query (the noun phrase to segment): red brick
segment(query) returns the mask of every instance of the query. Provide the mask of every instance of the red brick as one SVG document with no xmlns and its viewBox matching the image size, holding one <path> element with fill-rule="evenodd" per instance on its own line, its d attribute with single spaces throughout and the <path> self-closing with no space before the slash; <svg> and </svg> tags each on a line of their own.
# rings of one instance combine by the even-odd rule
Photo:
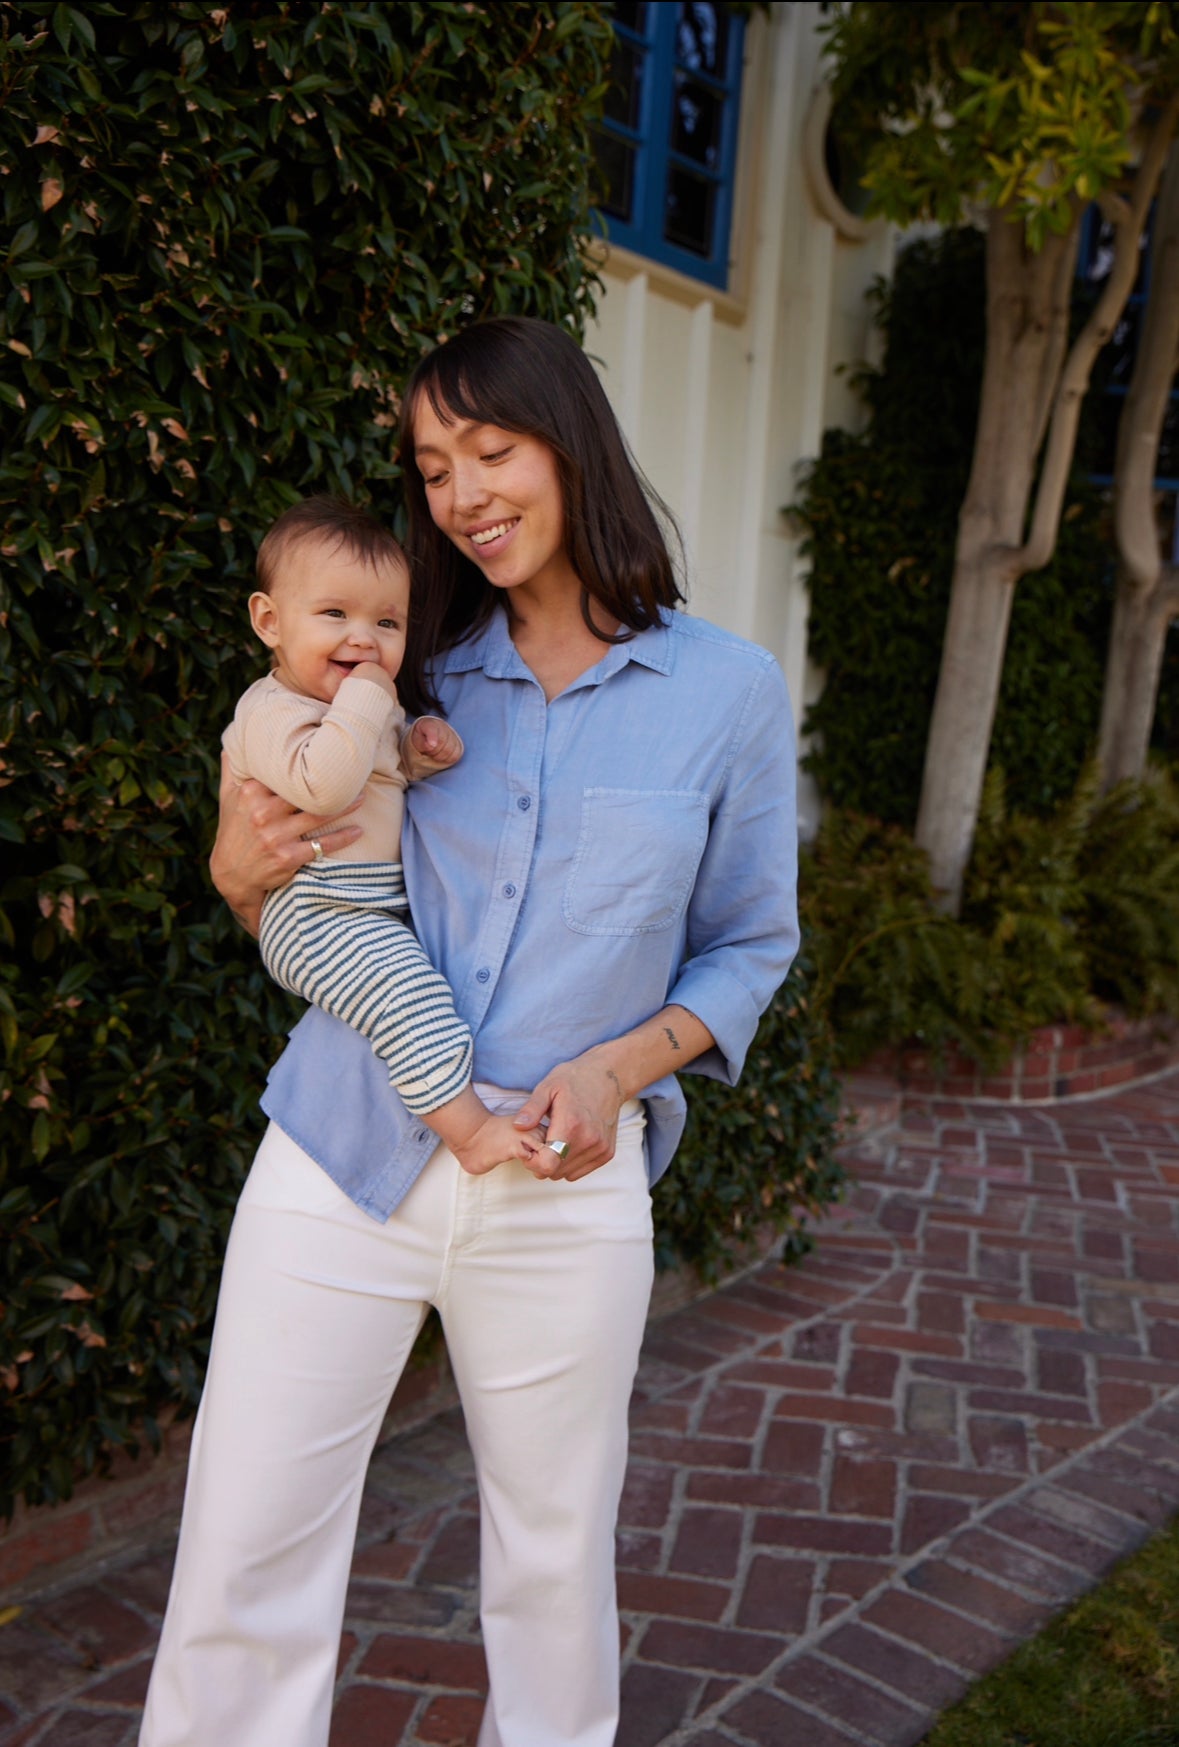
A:
<svg viewBox="0 0 1179 1747">
<path fill-rule="evenodd" d="M 856 1678 L 845 1666 L 813 1654 L 801 1656 L 780 1670 L 775 1685 L 819 1713 L 824 1719 L 856 1729 L 872 1740 L 885 1740 L 893 1747 L 904 1747 L 919 1740 L 927 1733 L 931 1719 L 928 1709 L 917 1710 Z"/>
<path fill-rule="evenodd" d="M 980 1468 L 1022 1474 L 1031 1471 L 1026 1430 L 1020 1421 L 1015 1419 L 998 1420 L 975 1415 L 969 1422 L 969 1440 L 975 1460 Z"/>
<path fill-rule="evenodd" d="M 899 1354 L 878 1349 L 855 1351 L 848 1368 L 844 1386 L 847 1397 L 891 1398 L 900 1364 Z"/>
<path fill-rule="evenodd" d="M 742 1540 L 742 1522 L 739 1513 L 729 1510 L 688 1508 L 683 1513 L 670 1563 L 671 1569 L 676 1572 L 706 1577 L 732 1577 L 736 1572 Z"/>
<path fill-rule="evenodd" d="M 864 1323 L 858 1323 L 853 1326 L 853 1340 L 863 1347 L 882 1347 L 890 1351 L 920 1353 L 951 1358 L 961 1357 L 961 1340 L 950 1336 L 911 1331 Z"/>
<path fill-rule="evenodd" d="M 714 1390 L 708 1398 L 699 1422 L 701 1434 L 751 1439 L 759 1429 L 765 1408 L 765 1394 L 761 1389 L 738 1388 L 722 1385 Z"/>
<path fill-rule="evenodd" d="M 483 1700 L 477 1698 L 444 1696 L 431 1701 L 416 1728 L 417 1738 L 433 1747 L 475 1747 L 484 1708 Z M 349 1747 L 348 1743 L 342 1740 L 339 1747 Z"/>
<path fill-rule="evenodd" d="M 906 1554 L 914 1552 L 946 1535 L 966 1521 L 971 1513 L 971 1505 L 963 1500 L 942 1495 L 917 1495 L 910 1495 L 905 1510 L 901 1534 L 901 1551 Z"/>
<path fill-rule="evenodd" d="M 676 1621 L 652 1620 L 642 1638 L 641 1653 L 643 1661 L 726 1674 L 753 1676 L 760 1674 L 781 1652 L 781 1641 L 777 1636 Z"/>
<path fill-rule="evenodd" d="M 975 1308 L 976 1315 L 983 1320 L 1050 1328 L 1080 1331 L 1084 1327 L 1078 1318 L 1060 1310 L 1014 1304 L 979 1301 Z"/>
<path fill-rule="evenodd" d="M 824 1427 L 803 1422 L 782 1422 L 772 1424 L 768 1429 L 764 1445 L 761 1465 L 764 1470 L 777 1474 L 805 1477 L 817 1477 L 821 1466 L 825 1439 Z"/>
<path fill-rule="evenodd" d="M 730 1592 L 727 1586 L 671 1576 L 620 1572 L 618 1583 L 619 1606 L 629 1612 L 666 1615 L 677 1618 L 717 1621 L 726 1608 Z"/>
<path fill-rule="evenodd" d="M 931 1560 L 918 1565 L 907 1573 L 906 1582 L 911 1589 L 929 1599 L 975 1617 L 1004 1634 L 1024 1638 L 1032 1636 L 1055 1610 L 1046 1601 L 1032 1602 L 1009 1588 L 940 1560 Z"/>
<path fill-rule="evenodd" d="M 721 1721 L 739 1730 L 742 1736 L 760 1747 L 784 1747 L 784 1743 L 805 1743 L 807 1747 L 848 1747 L 853 1738 L 843 1731 L 820 1721 L 813 1715 L 766 1692 L 759 1692 L 740 1701 L 722 1715 Z"/>
<path fill-rule="evenodd" d="M 969 1392 L 969 1404 L 972 1409 L 1003 1415 L 1035 1416 L 1041 1419 L 1091 1425 L 1092 1421 L 1087 1402 L 1069 1397 L 1025 1391 L 976 1388 Z"/>
<path fill-rule="evenodd" d="M 972 1565 L 978 1571 L 1054 1602 L 1070 1600 L 1086 1586 L 1085 1579 L 1056 1562 L 983 1529 L 964 1529 L 954 1542 L 954 1557 L 961 1565 Z"/>
<path fill-rule="evenodd" d="M 747 1443 L 733 1440 L 666 1437 L 659 1433 L 633 1432 L 630 1441 L 631 1454 L 677 1465 L 742 1469 L 750 1465 L 750 1449 Z"/>
<path fill-rule="evenodd" d="M 688 1474 L 685 1495 L 694 1502 L 786 1510 L 817 1510 L 822 1506 L 819 1481 L 764 1473 L 747 1474 L 728 1471 L 697 1471 Z"/>
<path fill-rule="evenodd" d="M 634 1661 L 625 1673 L 622 1683 L 622 1707 L 623 1733 L 639 1747 L 652 1747 L 676 1732 L 692 1713 L 693 1698 L 700 1683 L 697 1675 Z"/>
<path fill-rule="evenodd" d="M 924 1654 L 921 1650 L 899 1642 L 857 1622 L 840 1627 L 823 1639 L 823 1654 L 838 1660 L 921 1704 L 927 1704 L 938 1710 L 946 1708 L 961 1696 L 967 1685 L 966 1677 Z"/>
<path fill-rule="evenodd" d="M 629 1466 L 621 1502 L 619 1517 L 620 1522 L 629 1527 L 662 1527 L 667 1520 L 671 1504 L 675 1472 L 671 1464 L 661 1465 L 632 1461 Z"/>
<path fill-rule="evenodd" d="M 141 1617 L 95 1585 L 67 1590 L 37 1605 L 36 1614 L 38 1620 L 83 1653 L 89 1666 L 101 1667 L 125 1660 L 153 1646 L 156 1634 Z"/>
<path fill-rule="evenodd" d="M 725 1373 L 726 1383 L 755 1385 L 759 1389 L 825 1390 L 835 1386 L 835 1369 L 806 1363 L 768 1358 L 763 1356 L 728 1368 Z"/>
<path fill-rule="evenodd" d="M 954 1335 L 962 1335 L 965 1325 L 964 1301 L 961 1295 L 944 1292 L 924 1291 L 917 1297 L 917 1325 L 923 1332 L 937 1332 Z"/>
<path fill-rule="evenodd" d="M 908 1478 L 910 1488 L 920 1492 L 967 1496 L 988 1499 L 1004 1494 L 1020 1482 L 1014 1477 L 943 1464 L 917 1463 L 910 1468 Z"/>
<path fill-rule="evenodd" d="M 828 1561 L 826 1587 L 828 1593 L 840 1598 L 859 1599 L 893 1574 L 891 1561 L 835 1557 Z"/>
<path fill-rule="evenodd" d="M 773 1557 L 760 1553 L 750 1563 L 737 1614 L 737 1623 L 742 1627 L 777 1633 L 783 1637 L 802 1633 L 806 1629 L 811 1595 L 816 1583 L 816 1568 L 812 1561 Z"/>
<path fill-rule="evenodd" d="M 752 1540 L 763 1545 L 779 1545 L 794 1549 L 873 1556 L 891 1553 L 893 1540 L 891 1524 L 786 1513 L 760 1513 L 755 1520 Z"/>
<path fill-rule="evenodd" d="M 485 1692 L 487 1680 L 485 1660 L 481 1646 L 427 1638 L 380 1634 L 371 1644 L 357 1671 L 361 1678 L 392 1680 L 415 1686 L 442 1686 L 460 1690 Z"/>
<path fill-rule="evenodd" d="M 87 1711 L 69 1710 L 55 1716 L 52 1722 L 52 1733 L 40 1735 L 40 1742 L 53 1747 L 119 1747 L 125 1737 L 128 1725 L 126 1717 L 103 1716 Z M 33 1740 L 33 1731 L 45 1720 L 40 1718 L 26 1730 L 22 1730 L 14 1739 L 6 1741 L 6 1747 L 21 1747 L 22 1743 Z"/>
<path fill-rule="evenodd" d="M 1103 1575 L 1116 1556 L 1109 1546 L 1048 1519 L 1032 1509 L 1013 1504 L 1001 1506 L 988 1520 L 988 1527 L 1018 1543 L 1020 1547 L 1032 1550 L 1082 1571 L 1091 1577 Z"/>
<path fill-rule="evenodd" d="M 1048 1393 L 1076 1396 L 1084 1396 L 1087 1392 L 1086 1364 L 1080 1354 L 1038 1347 L 1036 1354 L 1037 1381 L 1041 1390 Z"/>
<path fill-rule="evenodd" d="M 30 1512 L 12 1528 L 0 1533 L 0 1590 L 6 1590 L 26 1580 L 35 1573 L 62 1563 L 83 1553 L 93 1540 L 94 1524 L 91 1512 L 76 1511 L 55 1516 L 51 1507 L 43 1507 L 42 1511 Z"/>
<path fill-rule="evenodd" d="M 353 1561 L 352 1571 L 355 1576 L 382 1578 L 392 1581 L 400 1581 L 408 1577 L 416 1560 L 420 1555 L 420 1547 L 398 1540 L 385 1540 L 369 1546 L 357 1552 Z"/>
<path fill-rule="evenodd" d="M 331 1726 L 330 1747 L 395 1747 L 410 1720 L 417 1702 L 416 1694 L 352 1684 L 341 1696 L 334 1709 Z M 437 1741 L 455 1741 L 465 1747 L 475 1739 L 472 1735 L 426 1737 Z"/>
<path fill-rule="evenodd" d="M 896 1467 L 894 1463 L 840 1454 L 836 1456 L 832 1473 L 828 1507 L 835 1512 L 892 1520 L 896 1499 Z"/>
<path fill-rule="evenodd" d="M 1117 1424 L 1136 1415 L 1151 1406 L 1155 1397 L 1155 1391 L 1147 1385 L 1127 1382 L 1104 1381 L 1097 1384 L 1098 1414 L 1101 1425 L 1108 1426 Z"/>
<path fill-rule="evenodd" d="M 964 1670 L 980 1674 L 994 1666 L 1012 1647 L 1011 1640 L 974 1621 L 960 1617 L 939 1606 L 899 1590 L 891 1590 L 869 1606 L 862 1616 L 865 1622 L 928 1650 Z"/>
</svg>

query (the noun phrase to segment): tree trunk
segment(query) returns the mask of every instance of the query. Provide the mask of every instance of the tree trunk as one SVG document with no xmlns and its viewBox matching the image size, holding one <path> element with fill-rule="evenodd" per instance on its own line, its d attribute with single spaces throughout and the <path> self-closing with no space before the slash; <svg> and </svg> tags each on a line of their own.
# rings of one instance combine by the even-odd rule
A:
<svg viewBox="0 0 1179 1747">
<path fill-rule="evenodd" d="M 1163 589 L 1142 590 L 1132 585 L 1124 568 L 1119 574 L 1103 695 L 1098 760 L 1101 785 L 1105 791 L 1122 781 L 1140 779 L 1145 772 L 1169 619 L 1179 613 L 1179 569 L 1164 566 Z M 1165 605 L 1169 593 L 1170 611 Z"/>
<path fill-rule="evenodd" d="M 1050 238 L 1039 256 L 1029 253 L 1020 227 L 996 211 L 990 217 L 987 248 L 987 343 L 979 418 L 970 480 L 960 516 L 949 611 L 926 755 L 916 837 L 929 856 L 933 884 L 944 907 L 956 913 L 960 905 L 962 876 L 972 843 L 1003 664 L 1007 630 L 1036 459 L 1060 369 L 1068 321 L 1068 294 L 1079 235 L 1079 215 L 1069 236 Z"/>
<path fill-rule="evenodd" d="M 924 769 L 915 840 L 929 855 L 932 884 L 942 909 L 957 915 L 973 840 L 999 690 L 1013 590 L 1020 576 L 1049 562 L 1055 548 L 1082 402 L 1097 353 L 1113 333 L 1131 291 L 1138 264 L 1139 241 L 1179 117 L 1177 93 L 1148 127 L 1129 199 L 1114 199 L 1110 208 L 1117 227 L 1113 268 L 1095 308 L 1065 357 L 1070 295 L 1080 228 L 1080 204 L 1068 233 L 1049 236 L 1038 256 L 1029 251 L 1022 228 L 997 209 L 990 214 L 987 254 L 987 340 L 978 428 L 971 475 L 960 517 L 950 607 Z M 1036 464 L 1046 430 L 1048 438 L 1029 527 L 1027 513 Z"/>
<path fill-rule="evenodd" d="M 1179 612 L 1179 567 L 1165 563 L 1154 488 L 1160 438 L 1179 357 L 1179 147 L 1171 152 L 1160 189 L 1153 236 L 1150 288 L 1132 377 L 1119 425 L 1114 481 L 1114 507 L 1119 569 L 1103 696 L 1097 759 L 1102 789 L 1144 775 L 1168 625 Z"/>
</svg>

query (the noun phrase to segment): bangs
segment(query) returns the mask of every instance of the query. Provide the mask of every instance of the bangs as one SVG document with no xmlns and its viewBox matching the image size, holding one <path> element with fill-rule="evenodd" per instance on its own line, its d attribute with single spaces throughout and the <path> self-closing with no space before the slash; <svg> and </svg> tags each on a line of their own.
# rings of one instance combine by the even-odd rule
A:
<svg viewBox="0 0 1179 1747">
<path fill-rule="evenodd" d="M 413 449 L 413 414 L 419 396 L 424 392 L 435 415 L 446 427 L 463 420 L 539 437 L 562 455 L 569 451 L 555 428 L 551 409 L 541 391 L 549 372 L 522 370 L 518 347 L 513 346 L 506 335 L 496 334 L 494 322 L 466 330 L 442 345 L 418 366 L 413 383 L 412 403 L 404 409 L 403 429 L 407 448 Z M 470 336 L 477 333 L 480 339 L 473 344 Z"/>
</svg>

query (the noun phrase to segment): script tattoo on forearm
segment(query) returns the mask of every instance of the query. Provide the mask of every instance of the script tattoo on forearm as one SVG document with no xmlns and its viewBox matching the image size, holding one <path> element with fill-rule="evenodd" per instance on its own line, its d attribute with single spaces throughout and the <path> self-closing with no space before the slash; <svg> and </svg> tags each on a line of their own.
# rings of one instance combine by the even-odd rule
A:
<svg viewBox="0 0 1179 1747">
<path fill-rule="evenodd" d="M 621 1085 L 617 1075 L 612 1069 L 607 1069 L 607 1077 L 612 1083 L 620 1100 L 624 1097 Z"/>
<path fill-rule="evenodd" d="M 663 1030 L 673 1050 L 678 1052 L 681 1048 L 680 1044 L 673 1030 L 670 1026 L 664 1026 Z"/>
</svg>

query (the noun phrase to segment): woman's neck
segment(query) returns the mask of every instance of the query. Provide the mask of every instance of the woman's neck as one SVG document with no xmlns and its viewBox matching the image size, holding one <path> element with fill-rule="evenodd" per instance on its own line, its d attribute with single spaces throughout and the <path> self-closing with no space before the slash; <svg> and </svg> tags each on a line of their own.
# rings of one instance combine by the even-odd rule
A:
<svg viewBox="0 0 1179 1747">
<path fill-rule="evenodd" d="M 518 654 L 542 687 L 549 702 L 600 661 L 610 644 L 595 634 L 582 615 L 580 593 L 575 600 L 567 598 L 540 602 L 518 599 L 514 590 L 506 602 L 510 634 Z M 591 602 L 591 616 L 595 626 L 611 638 L 622 627 L 595 602 Z"/>
</svg>

